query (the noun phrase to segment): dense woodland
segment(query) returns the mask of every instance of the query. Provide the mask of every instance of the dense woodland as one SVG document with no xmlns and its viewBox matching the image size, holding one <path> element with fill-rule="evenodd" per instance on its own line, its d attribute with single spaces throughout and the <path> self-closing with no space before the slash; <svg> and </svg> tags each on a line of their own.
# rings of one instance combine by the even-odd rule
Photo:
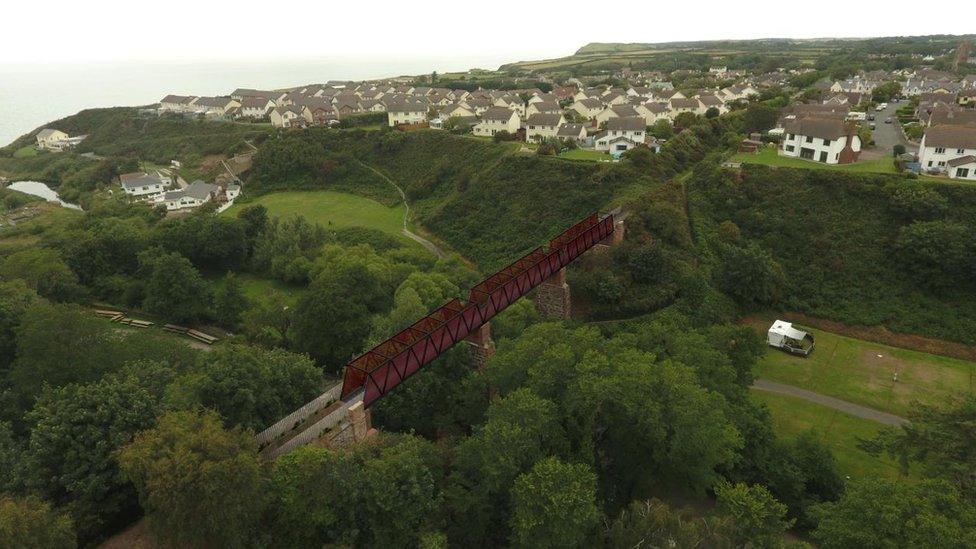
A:
<svg viewBox="0 0 976 549">
<path fill-rule="evenodd" d="M 446 547 L 451 546 L 612 547 L 777 547 L 800 543 L 782 535 L 787 531 L 825 547 L 970 547 L 976 543 L 975 447 L 965 427 L 976 415 L 973 399 L 916 409 L 911 425 L 863 442 L 865 451 L 892 454 L 924 477 L 918 483 L 869 478 L 844 481 L 829 450 L 817 437 L 776 438 L 767 409 L 747 397 L 764 341 L 735 320 L 747 312 L 779 309 L 973 343 L 976 188 L 836 172 L 720 168 L 720 159 L 748 130 L 764 125 L 781 100 L 772 95 L 764 103 L 716 119 L 684 119 L 658 156 L 638 148 L 618 164 L 591 164 L 517 153 L 512 145 L 427 131 L 307 130 L 251 135 L 233 125 L 151 121 L 112 110 L 82 113 L 71 130 L 91 133 L 90 147 L 102 161 L 71 155 L 14 159 L 6 148 L 0 166 L 87 193 L 85 213 L 53 209 L 0 235 L 0 547 L 93 545 L 145 516 L 160 541 L 186 547 Z M 473 371 L 463 347 L 446 354 L 373 408 L 377 437 L 345 451 L 306 447 L 270 463 L 259 457 L 253 434 L 333 384 L 345 362 L 591 211 L 620 205 L 629 213 L 624 243 L 605 254 L 588 254 L 569 271 L 580 316 L 570 323 L 542 323 L 529 299 L 518 302 L 492 323 L 499 350 L 483 372 Z M 285 189 L 331 189 L 397 203 L 386 177 L 403 186 L 418 224 L 455 253 L 440 259 L 418 246 L 374 230 L 319 227 L 300 217 L 275 219 L 260 205 L 217 217 L 208 208 L 179 219 L 96 192 L 136 159 L 164 162 L 174 155 L 234 154 L 246 138 L 259 147 L 245 185 L 250 197 Z M 128 308 L 156 319 L 225 329 L 226 339 L 207 353 L 157 332 L 128 331 L 90 314 L 94 303 Z M 84 187 L 73 186 L 78 169 L 104 169 Z M 0 202 L 10 211 L 31 200 L 5 191 Z"/>
</svg>

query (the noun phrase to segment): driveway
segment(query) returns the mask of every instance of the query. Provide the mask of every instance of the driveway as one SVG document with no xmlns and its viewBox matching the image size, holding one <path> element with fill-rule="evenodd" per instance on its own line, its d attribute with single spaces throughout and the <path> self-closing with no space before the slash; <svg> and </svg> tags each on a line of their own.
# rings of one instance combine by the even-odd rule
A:
<svg viewBox="0 0 976 549">
<path fill-rule="evenodd" d="M 876 128 L 872 131 L 875 144 L 873 148 L 862 150 L 861 159 L 874 159 L 884 156 L 891 156 L 894 144 L 903 144 L 908 152 L 916 153 L 918 147 L 910 143 L 905 139 L 896 115 L 897 108 L 905 104 L 905 102 L 897 103 L 891 102 L 885 110 L 879 112 L 872 110 L 867 115 L 875 115 Z M 887 118 L 891 118 L 891 124 L 884 123 Z M 864 124 L 871 124 L 869 120 Z"/>
<path fill-rule="evenodd" d="M 885 412 L 870 408 L 832 397 L 793 386 L 763 379 L 756 379 L 752 386 L 753 389 L 791 396 L 819 404 L 854 416 L 888 425 L 896 426 L 908 423 L 907 419 Z"/>
</svg>

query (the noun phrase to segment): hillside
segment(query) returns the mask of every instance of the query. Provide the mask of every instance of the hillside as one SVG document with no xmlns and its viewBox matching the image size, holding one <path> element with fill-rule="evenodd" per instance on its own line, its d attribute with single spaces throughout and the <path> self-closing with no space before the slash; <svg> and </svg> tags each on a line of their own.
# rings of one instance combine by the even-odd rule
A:
<svg viewBox="0 0 976 549">
<path fill-rule="evenodd" d="M 689 183 L 697 228 L 708 237 L 729 231 L 729 221 L 741 232 L 742 238 L 757 243 L 781 265 L 784 281 L 779 307 L 857 325 L 882 325 L 893 331 L 914 333 L 976 344 L 976 286 L 972 285 L 973 229 L 976 225 L 976 187 L 961 184 L 909 183 L 896 176 L 849 174 L 820 170 L 772 169 L 750 165 L 740 173 L 699 170 Z"/>
</svg>

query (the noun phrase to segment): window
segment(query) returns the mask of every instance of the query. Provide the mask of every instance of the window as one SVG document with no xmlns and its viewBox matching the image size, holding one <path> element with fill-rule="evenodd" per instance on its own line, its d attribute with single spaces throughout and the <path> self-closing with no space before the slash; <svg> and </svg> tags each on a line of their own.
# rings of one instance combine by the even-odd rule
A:
<svg viewBox="0 0 976 549">
<path fill-rule="evenodd" d="M 813 141 L 813 137 L 809 136 L 807 136 L 805 140 L 808 143 L 812 143 Z"/>
<path fill-rule="evenodd" d="M 936 153 L 934 154 L 941 154 L 945 153 L 946 149 L 943 147 L 936 147 L 934 152 Z"/>
<path fill-rule="evenodd" d="M 795 149 L 796 148 L 792 145 L 787 145 L 785 149 L 785 150 L 789 152 L 793 152 Z"/>
<path fill-rule="evenodd" d="M 969 169 L 967 168 L 958 168 L 956 172 L 956 177 L 968 177 L 969 173 Z"/>
<path fill-rule="evenodd" d="M 938 164 L 939 167 L 943 167 L 947 164 L 946 163 L 945 161 L 942 161 L 938 162 Z"/>
<path fill-rule="evenodd" d="M 963 154 L 965 153 L 965 149 L 961 148 L 960 148 L 956 150 L 957 154 Z"/>
<path fill-rule="evenodd" d="M 823 141 L 823 145 L 825 146 L 829 146 L 831 142 L 831 140 L 824 138 Z"/>
</svg>

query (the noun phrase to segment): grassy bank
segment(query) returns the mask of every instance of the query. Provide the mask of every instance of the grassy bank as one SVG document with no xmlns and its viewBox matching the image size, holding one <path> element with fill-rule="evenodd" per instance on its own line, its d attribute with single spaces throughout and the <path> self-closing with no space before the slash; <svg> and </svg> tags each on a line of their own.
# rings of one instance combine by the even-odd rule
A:
<svg viewBox="0 0 976 549">
<path fill-rule="evenodd" d="M 850 164 L 838 164 L 834 165 L 779 155 L 776 148 L 764 148 L 758 154 L 746 153 L 740 153 L 733 156 L 730 161 L 751 164 L 758 164 L 775 167 L 782 167 L 808 169 L 819 169 L 858 173 L 897 173 L 892 157 L 882 157 L 877 159 L 860 161 Z"/>
</svg>

